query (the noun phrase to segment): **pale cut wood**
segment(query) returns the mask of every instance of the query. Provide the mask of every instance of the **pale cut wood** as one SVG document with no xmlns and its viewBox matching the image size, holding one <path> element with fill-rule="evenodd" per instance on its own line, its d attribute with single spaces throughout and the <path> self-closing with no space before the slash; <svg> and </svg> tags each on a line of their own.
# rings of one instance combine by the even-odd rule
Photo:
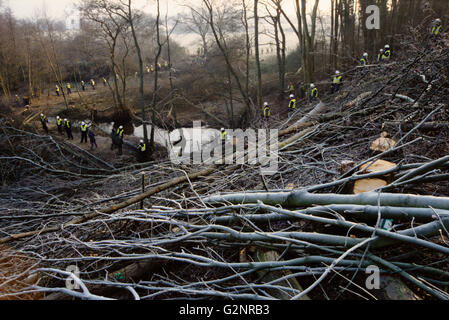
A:
<svg viewBox="0 0 449 320">
<path fill-rule="evenodd" d="M 369 148 L 373 151 L 384 152 L 390 150 L 396 145 L 395 141 L 389 138 L 387 138 L 388 134 L 387 132 L 382 132 L 381 136 L 377 139 L 372 142 Z"/>
<path fill-rule="evenodd" d="M 375 178 L 371 178 L 369 179 L 362 179 L 355 182 L 353 191 L 355 195 L 362 193 L 369 192 L 375 190 L 379 188 L 387 185 L 387 182 L 383 180 Z"/>
<path fill-rule="evenodd" d="M 396 164 L 393 163 L 388 161 L 382 160 L 378 160 L 376 161 L 372 161 L 365 164 L 361 166 L 361 169 L 366 173 L 380 172 L 383 171 L 395 168 Z"/>
</svg>

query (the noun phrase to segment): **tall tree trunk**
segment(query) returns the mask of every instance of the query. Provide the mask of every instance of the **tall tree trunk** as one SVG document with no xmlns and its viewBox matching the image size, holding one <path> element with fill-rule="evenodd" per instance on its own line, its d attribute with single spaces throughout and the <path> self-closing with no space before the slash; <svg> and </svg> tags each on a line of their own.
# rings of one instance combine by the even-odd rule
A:
<svg viewBox="0 0 449 320">
<path fill-rule="evenodd" d="M 166 38 L 167 44 L 167 57 L 168 61 L 170 90 L 170 110 L 169 114 L 173 114 L 174 126 L 178 128 L 176 109 L 173 102 L 174 100 L 174 86 L 172 76 L 171 60 L 170 39 L 170 35 L 168 25 L 168 7 L 167 9 L 165 19 Z"/>
<path fill-rule="evenodd" d="M 247 11 L 247 6 L 245 0 L 242 0 L 243 14 L 242 19 L 242 23 L 244 27 L 245 31 L 245 89 L 246 95 L 249 95 L 250 65 L 251 46 L 249 30 Z"/>
<path fill-rule="evenodd" d="M 238 75 L 232 65 L 227 52 L 222 43 L 218 35 L 215 25 L 213 8 L 210 0 L 203 0 L 203 2 L 206 6 L 208 10 L 209 18 L 208 20 L 217 45 L 225 60 L 227 68 L 233 77 L 242 96 L 246 106 L 244 117 L 242 118 L 242 122 L 248 121 L 252 114 L 251 103 L 248 94 L 245 92 Z"/>
<path fill-rule="evenodd" d="M 135 30 L 132 13 L 132 0 L 129 0 L 128 5 L 128 9 L 129 21 L 131 28 L 134 41 L 138 57 L 139 73 L 140 73 L 139 80 L 139 99 L 141 110 L 141 117 L 143 121 L 144 140 L 147 145 L 148 143 L 148 134 L 147 130 L 145 109 L 144 92 L 144 80 L 143 61 L 140 47 Z M 154 148 L 152 143 L 152 147 L 150 152 L 153 152 Z M 113 79 L 116 79 L 115 74 Z"/>
<path fill-rule="evenodd" d="M 158 68 L 158 64 L 162 49 L 162 45 L 160 39 L 160 0 L 157 0 L 157 8 L 156 27 L 157 51 L 154 62 L 154 68 L 155 72 L 154 79 L 154 89 L 152 103 L 152 119 L 151 136 L 150 140 L 151 150 L 154 150 L 155 145 L 154 141 L 155 133 L 156 111 L 156 107 L 158 99 L 158 75 L 159 71 Z"/>
<path fill-rule="evenodd" d="M 258 6 L 258 0 L 254 0 L 254 8 L 255 36 L 254 34 L 255 40 L 255 61 L 257 73 L 257 107 L 258 111 L 262 111 L 262 78 L 260 62 L 259 43 L 259 27 Z"/>
</svg>

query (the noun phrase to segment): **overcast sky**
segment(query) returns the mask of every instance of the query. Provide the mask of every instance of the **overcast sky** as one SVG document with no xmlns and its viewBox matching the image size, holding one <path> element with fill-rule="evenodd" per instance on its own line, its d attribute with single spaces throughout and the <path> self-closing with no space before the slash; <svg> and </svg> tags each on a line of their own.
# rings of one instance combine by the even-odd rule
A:
<svg viewBox="0 0 449 320">
<path fill-rule="evenodd" d="M 65 10 L 76 4 L 77 0 L 3 0 L 3 3 L 10 6 L 14 14 L 18 18 L 34 18 L 38 12 L 42 12 L 45 7 L 47 12 L 52 18 L 64 18 L 66 12 Z M 201 0 L 189 0 L 185 1 L 179 0 L 168 0 L 169 6 L 169 12 L 172 14 L 176 14 L 186 9 L 182 4 L 192 4 L 201 2 Z M 146 6 L 147 10 L 150 4 L 154 4 L 155 0 L 134 0 L 136 7 Z M 326 10 L 330 5 L 330 0 L 320 0 L 320 10 Z M 287 10 L 292 9 L 293 0 L 285 0 L 284 2 Z M 166 5 L 166 0 L 162 0 L 161 11 L 165 13 Z"/>
<path fill-rule="evenodd" d="M 44 11 L 52 18 L 63 19 L 67 16 L 68 9 L 74 8 L 79 0 L 0 0 L 5 5 L 9 5 L 15 16 L 20 19 L 32 19 L 41 16 Z M 191 5 L 200 4 L 202 0 L 161 0 L 161 14 L 164 16 L 168 5 L 169 15 L 175 15 L 187 10 L 186 5 Z M 173 35 L 174 39 L 186 47 L 192 47 L 196 48 L 196 44 L 198 40 L 194 34 L 188 35 L 184 35 L 179 36 Z M 154 8 L 155 0 L 133 0 L 133 6 L 137 9 L 143 9 L 147 12 L 154 12 Z M 284 9 L 294 19 L 294 0 L 284 0 Z M 296 38 L 293 33 L 288 32 L 287 36 L 288 50 L 293 49 L 297 42 Z M 320 0 L 320 11 L 328 11 L 330 7 L 330 0 Z M 261 38 L 261 44 L 271 40 Z M 285 21 L 286 32 L 290 29 Z M 261 14 L 265 13 L 262 6 L 260 9 Z M 308 9 L 310 10 L 313 2 Z"/>
</svg>

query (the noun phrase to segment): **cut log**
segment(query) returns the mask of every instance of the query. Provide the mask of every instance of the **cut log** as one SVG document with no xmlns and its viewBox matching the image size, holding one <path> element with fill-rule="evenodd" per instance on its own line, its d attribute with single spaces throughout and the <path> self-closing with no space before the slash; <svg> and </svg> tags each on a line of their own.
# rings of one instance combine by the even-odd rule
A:
<svg viewBox="0 0 449 320">
<path fill-rule="evenodd" d="M 362 179 L 355 182 L 354 185 L 353 191 L 355 195 L 362 193 L 373 191 L 379 188 L 387 185 L 387 182 L 384 180 L 375 178 L 371 178 L 369 179 Z"/>
<path fill-rule="evenodd" d="M 370 148 L 372 151 L 383 152 L 390 150 L 396 145 L 395 141 L 389 138 L 387 138 L 388 134 L 389 133 L 383 132 L 380 137 L 371 143 Z"/>
<path fill-rule="evenodd" d="M 348 103 L 347 103 L 346 107 L 349 108 L 356 106 L 358 106 L 360 102 L 361 102 L 367 97 L 373 93 L 370 91 L 368 92 L 367 92 L 360 94 L 357 98 L 353 100 Z"/>
<path fill-rule="evenodd" d="M 295 187 L 293 183 L 289 183 L 286 187 L 287 190 L 293 190 Z"/>
<path fill-rule="evenodd" d="M 341 162 L 340 171 L 340 175 L 342 175 L 350 170 L 354 168 L 355 164 L 355 161 L 349 160 L 344 160 Z"/>
<path fill-rule="evenodd" d="M 378 160 L 373 162 L 369 162 L 361 166 L 361 168 L 364 172 L 365 173 L 369 173 L 385 171 L 391 169 L 396 168 L 396 164 L 383 160 Z"/>
</svg>

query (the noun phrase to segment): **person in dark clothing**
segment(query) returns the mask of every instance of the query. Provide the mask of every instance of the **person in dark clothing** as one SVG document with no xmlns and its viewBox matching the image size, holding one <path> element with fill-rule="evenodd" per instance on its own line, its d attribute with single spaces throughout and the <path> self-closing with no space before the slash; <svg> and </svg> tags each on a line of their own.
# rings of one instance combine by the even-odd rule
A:
<svg viewBox="0 0 449 320">
<path fill-rule="evenodd" d="M 110 136 L 111 136 L 111 148 L 109 149 L 114 150 L 116 146 L 116 133 L 114 129 L 115 128 L 112 128 Z"/>
<path fill-rule="evenodd" d="M 124 134 L 124 129 L 121 125 L 117 131 L 117 137 L 118 139 L 117 144 L 119 151 L 118 150 L 118 155 L 122 155 L 123 154 L 122 151 L 123 142 Z"/>
<path fill-rule="evenodd" d="M 47 135 L 49 133 L 47 125 L 48 121 L 46 116 L 43 114 L 40 115 L 41 121 L 41 123 L 43 128 Z"/>
<path fill-rule="evenodd" d="M 64 119 L 64 127 L 65 129 L 69 140 L 74 140 L 74 138 L 72 132 L 71 122 L 67 119 Z"/>
<path fill-rule="evenodd" d="M 146 144 L 145 144 L 144 140 L 140 140 L 140 142 L 138 146 L 137 147 L 137 159 L 139 162 L 143 162 L 146 160 L 147 148 Z"/>
<path fill-rule="evenodd" d="M 90 142 L 91 146 L 91 150 L 95 150 L 93 149 L 98 148 L 98 144 L 97 146 L 95 135 L 92 130 L 88 129 L 88 135 Z"/>
<path fill-rule="evenodd" d="M 111 150 L 114 150 L 115 147 L 118 147 L 119 151 L 118 152 L 119 155 L 122 155 L 122 148 L 123 142 L 124 130 L 123 126 L 121 126 L 116 130 L 112 129 L 111 137 L 112 139 Z"/>
</svg>

